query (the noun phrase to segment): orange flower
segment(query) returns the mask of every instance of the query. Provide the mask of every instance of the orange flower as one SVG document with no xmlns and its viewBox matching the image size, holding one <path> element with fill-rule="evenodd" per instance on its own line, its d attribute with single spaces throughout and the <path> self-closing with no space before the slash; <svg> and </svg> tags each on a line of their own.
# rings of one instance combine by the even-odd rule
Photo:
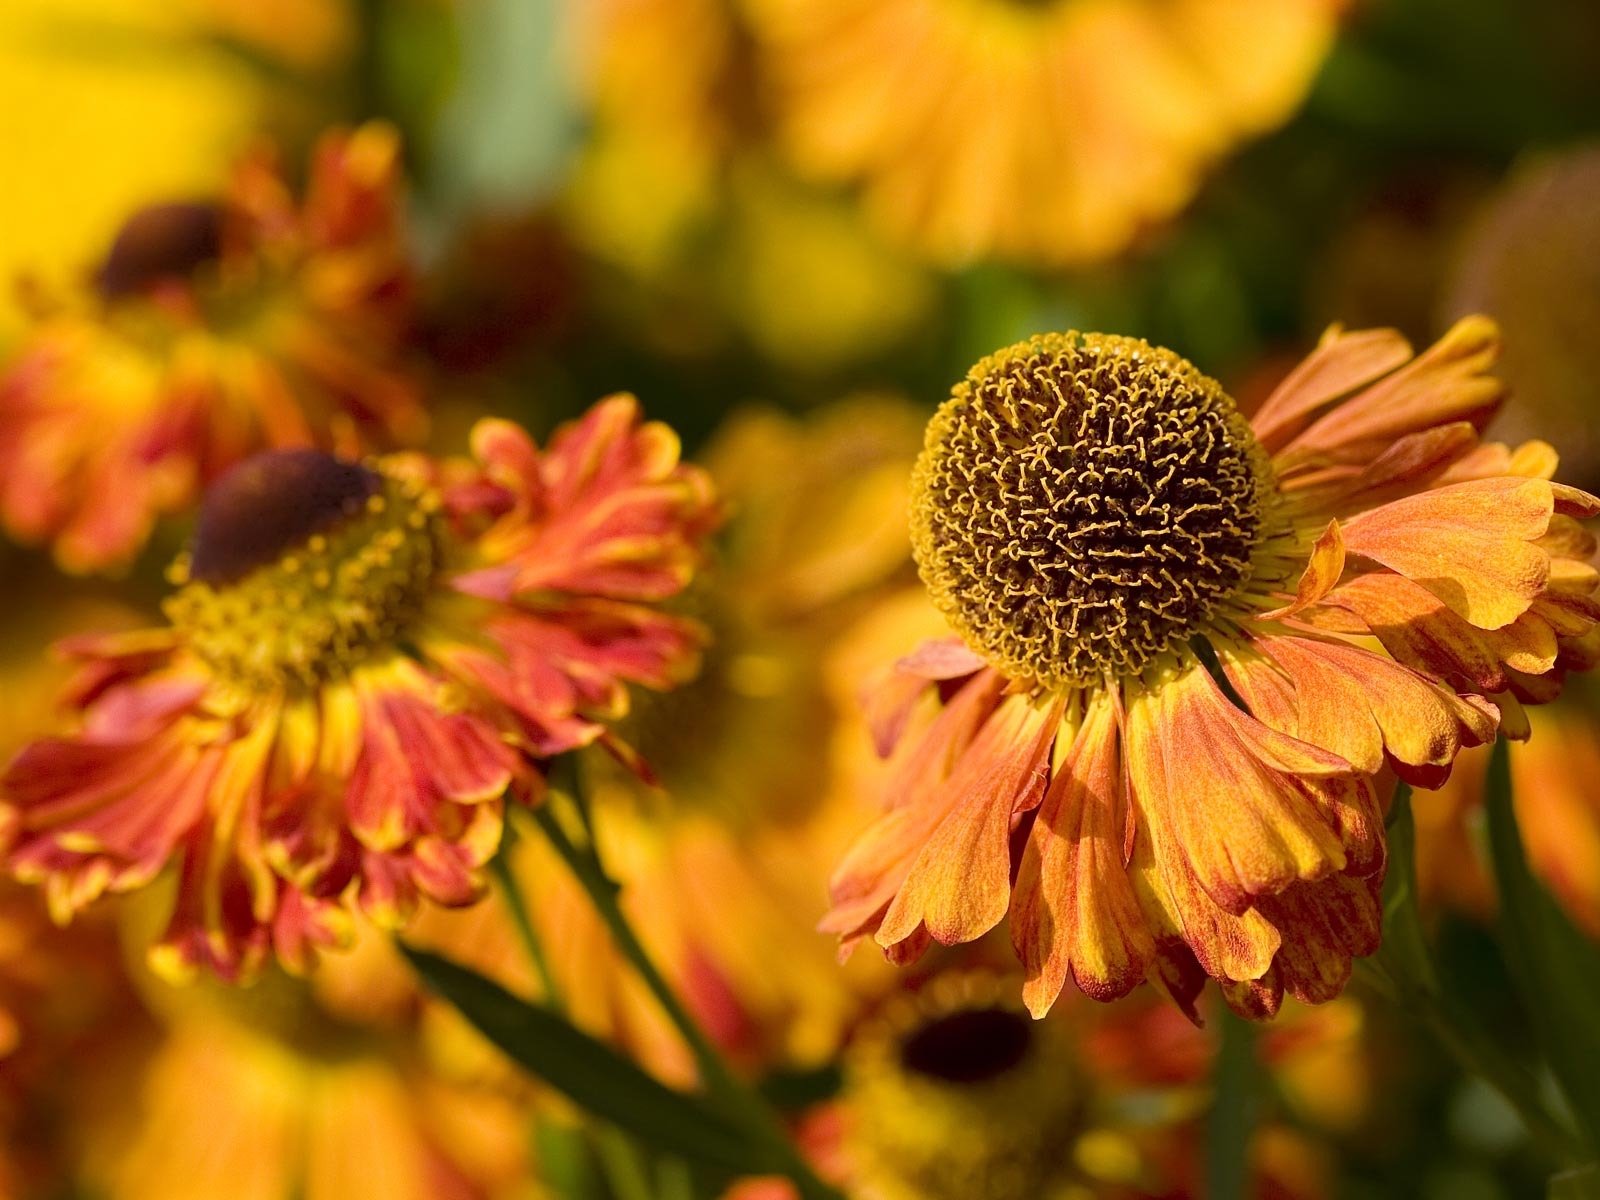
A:
<svg viewBox="0 0 1600 1200">
<path fill-rule="evenodd" d="M 1577 926 L 1600 940 L 1600 798 L 1593 788 L 1600 771 L 1600 731 L 1589 696 L 1575 696 L 1529 715 L 1535 736 L 1511 755 L 1512 800 L 1529 865 Z M 1481 817 L 1488 764 L 1487 752 L 1474 752 L 1465 756 L 1448 784 L 1435 795 L 1417 797 L 1415 804 L 1418 832 L 1417 859 L 1419 891 L 1427 902 L 1449 904 L 1479 917 L 1494 911 L 1494 885 L 1474 826 Z"/>
<path fill-rule="evenodd" d="M 913 482 L 913 539 L 924 582 L 959 637 L 928 643 L 904 661 L 873 703 L 882 748 L 900 746 L 884 812 L 838 868 L 827 927 L 851 944 L 871 936 L 897 961 L 914 961 L 931 942 L 970 942 L 1008 916 L 1032 1011 L 1046 1012 L 1068 979 L 1099 999 L 1122 996 L 1148 976 L 1188 1009 L 1209 974 L 1240 1013 L 1270 1016 L 1286 991 L 1312 1003 L 1333 997 L 1379 938 L 1385 780 L 1438 786 L 1461 748 L 1528 731 L 1521 702 L 1548 699 L 1566 665 L 1593 663 L 1599 575 L 1587 562 L 1596 544 L 1574 519 L 1600 511 L 1596 498 L 1549 480 L 1556 455 L 1540 443 L 1513 452 L 1478 439 L 1503 390 L 1485 372 L 1497 349 L 1493 324 L 1472 318 L 1420 357 L 1393 331 L 1332 332 L 1247 423 L 1217 384 L 1176 356 L 1133 339 L 1078 334 L 1040 336 L 980 361 L 931 422 Z"/>
<path fill-rule="evenodd" d="M 288 966 L 302 966 L 316 945 L 340 942 L 351 906 L 387 923 L 403 919 L 420 896 L 458 906 L 478 897 L 481 868 L 499 845 L 503 793 L 538 799 L 537 760 L 601 740 L 627 705 L 626 682 L 666 689 L 693 670 L 699 627 L 655 606 L 687 583 L 716 514 L 705 475 L 679 463 L 677 438 L 662 424 L 641 424 L 635 400 L 619 395 L 559 432 L 543 454 L 518 427 L 492 419 L 476 426 L 473 462 L 401 456 L 359 466 L 313 450 L 273 451 L 245 461 L 210 490 L 163 629 L 69 643 L 82 668 L 68 697 L 83 715 L 77 732 L 26 747 L 0 782 L 0 834 L 9 830 L 8 866 L 22 879 L 45 883 L 53 911 L 62 921 L 104 892 L 138 889 L 171 862 L 180 868 L 179 902 L 155 959 L 169 974 L 205 964 L 228 976 L 254 969 L 270 946 Z"/>
<path fill-rule="evenodd" d="M 878 222 L 950 263 L 990 256 L 1059 264 L 1103 258 L 1125 250 L 1145 224 L 1172 216 L 1191 199 L 1207 167 L 1240 140 L 1279 125 L 1297 108 L 1334 36 L 1340 0 L 1183 0 L 1158 5 L 1124 0 L 1019 3 L 1013 0 L 745 0 L 793 161 L 808 174 L 830 180 L 860 180 Z"/>
<path fill-rule="evenodd" d="M 143 546 L 157 517 L 191 507 L 200 489 L 239 459 L 268 446 L 352 446 L 369 437 L 386 442 L 414 442 L 425 427 L 417 390 L 400 366 L 400 346 L 409 318 L 410 273 L 404 257 L 397 190 L 398 138 L 386 125 L 326 135 L 313 155 L 305 199 L 296 203 L 269 152 L 241 161 L 222 202 L 170 204 L 138 211 L 125 225 L 96 276 L 96 293 L 67 308 L 44 307 L 23 347 L 0 379 L 0 517 L 14 538 L 49 543 L 64 569 L 88 571 L 123 567 Z"/>
</svg>

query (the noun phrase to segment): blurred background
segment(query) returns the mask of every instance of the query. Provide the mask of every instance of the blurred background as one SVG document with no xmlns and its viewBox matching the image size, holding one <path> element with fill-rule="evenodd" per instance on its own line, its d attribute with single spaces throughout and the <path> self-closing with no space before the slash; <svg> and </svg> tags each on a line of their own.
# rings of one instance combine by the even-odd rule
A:
<svg viewBox="0 0 1600 1200">
<path fill-rule="evenodd" d="M 49 446 L 113 438 L 124 421 L 177 402 L 194 355 L 241 374 L 276 361 L 290 391 L 412 400 L 427 419 L 382 421 L 380 443 L 459 452 L 473 419 L 491 411 L 546 434 L 606 393 L 630 390 L 711 469 L 731 506 L 718 564 L 693 603 L 718 636 L 701 678 L 682 696 L 641 702 L 628 734 L 659 767 L 662 789 L 601 780 L 607 835 L 653 947 L 741 1068 L 769 1082 L 814 1150 L 937 1142 L 955 1111 L 885 1078 L 881 1045 L 975 995 L 935 979 L 1004 968 L 980 949 L 905 979 L 873 962 L 838 969 L 815 924 L 830 863 L 869 808 L 874 765 L 853 701 L 859 679 L 906 650 L 929 624 L 905 544 L 903 489 L 925 417 L 977 358 L 1032 333 L 1070 328 L 1136 335 L 1185 354 L 1249 408 L 1330 326 L 1396 326 L 1419 347 L 1474 310 L 1502 323 L 1512 403 L 1497 433 L 1555 444 L 1567 483 L 1600 486 L 1600 5 L 1580 0 L 2 0 L 0 31 L 0 462 L 23 443 L 32 380 L 66 362 Z M 418 989 L 381 934 L 306 979 L 172 990 L 146 975 L 136 950 L 152 919 L 137 901 L 65 932 L 52 928 L 30 892 L 0 891 L 0 1197 L 488 1197 L 694 1195 L 627 1188 L 597 1131 L 524 1080 Z M 1539 1195 L 1546 1172 L 1512 1111 L 1360 985 L 1332 1006 L 1290 1015 L 1262 1046 L 1251 1091 L 1253 1195 L 1488 1200 Z M 1080 1131 L 1072 1195 L 1212 1195 L 1195 1148 L 1215 1097 L 1213 1038 L 1134 998 L 1114 1011 L 1063 1003 L 1049 1047 L 1082 1068 L 1056 1126 Z M 72 631 L 151 620 L 192 519 L 193 488 L 162 479 L 137 494 L 152 516 L 107 554 L 0 481 L 9 540 L 0 550 L 0 752 L 49 726 L 61 673 L 42 648 Z M 1494 895 L 1480 864 L 1478 763 L 1442 793 L 1417 796 L 1422 892 L 1461 1001 L 1514 1050 L 1526 1030 L 1493 939 Z M 1516 762 L 1530 856 L 1579 926 L 1600 937 L 1600 709 L 1576 683 Z M 621 971 L 559 870 L 527 845 L 516 863 L 583 1023 L 678 1082 L 687 1056 Z M 410 931 L 530 987 L 497 898 Z M 318 206 L 336 130 L 353 131 L 341 171 L 374 181 L 358 207 Z M 183 286 L 200 316 L 181 339 L 145 307 L 154 280 Z M 223 255 L 207 213 L 254 213 L 257 241 Z M 294 239 L 275 239 L 276 189 L 305 200 Z M 193 465 L 199 485 L 227 464 L 215 453 Z M 898 1112 L 907 1129 L 877 1129 L 864 1113 Z"/>
</svg>

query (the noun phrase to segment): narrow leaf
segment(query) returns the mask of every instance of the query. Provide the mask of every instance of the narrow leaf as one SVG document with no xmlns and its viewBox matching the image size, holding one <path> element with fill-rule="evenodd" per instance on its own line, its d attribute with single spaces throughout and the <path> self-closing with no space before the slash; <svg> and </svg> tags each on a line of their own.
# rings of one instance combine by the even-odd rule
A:
<svg viewBox="0 0 1600 1200">
<path fill-rule="evenodd" d="M 1600 1022 L 1594 1018 L 1594 998 L 1600 995 L 1600 950 L 1572 925 L 1565 914 L 1529 870 L 1515 814 L 1507 744 L 1503 737 L 1496 745 L 1490 766 L 1487 793 L 1488 831 L 1495 877 L 1500 896 L 1499 922 L 1504 950 L 1550 1065 L 1591 1148 L 1600 1151 Z"/>
<path fill-rule="evenodd" d="M 769 1155 L 697 1096 L 676 1092 L 660 1083 L 623 1056 L 547 1010 L 519 999 L 492 981 L 442 957 L 409 947 L 402 947 L 414 967 L 432 990 L 456 1007 L 466 1019 L 515 1062 L 594 1115 L 634 1135 L 660 1151 L 732 1172 L 758 1174 L 775 1170 Z"/>
</svg>

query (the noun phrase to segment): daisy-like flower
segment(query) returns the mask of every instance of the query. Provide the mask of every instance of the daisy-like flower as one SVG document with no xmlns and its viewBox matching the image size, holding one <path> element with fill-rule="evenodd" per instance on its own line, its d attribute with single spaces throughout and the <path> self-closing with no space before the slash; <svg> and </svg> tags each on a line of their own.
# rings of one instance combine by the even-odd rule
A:
<svg viewBox="0 0 1600 1200">
<path fill-rule="evenodd" d="M 1338 0 L 1032 0 L 745 0 L 793 161 L 812 177 L 863 182 L 868 206 L 882 225 L 951 263 L 994 255 L 1031 262 L 1068 263 L 1102 258 L 1126 248 L 1144 225 L 1173 215 L 1192 197 L 1205 168 L 1239 140 L 1281 124 L 1301 101 L 1335 33 Z"/>
<path fill-rule="evenodd" d="M 397 184 L 399 141 L 392 127 L 376 124 L 325 135 L 313 154 L 305 197 L 297 202 L 268 151 L 241 161 L 222 202 L 167 204 L 141 210 L 129 218 L 96 275 L 94 292 L 64 307 L 42 304 L 34 327 L 0 378 L 0 518 L 13 538 L 49 544 L 64 569 L 86 572 L 123 567 L 143 546 L 157 517 L 191 507 L 203 486 L 243 457 L 266 447 L 313 445 L 323 448 L 414 443 L 426 429 L 417 387 L 402 366 L 402 346 L 410 318 L 410 275 L 403 244 Z"/>
<path fill-rule="evenodd" d="M 1205 1087 L 1213 1050 L 1205 1034 L 1155 999 L 1091 1011 L 1067 1003 L 1043 1021 L 1033 1021 L 1016 997 L 1014 981 L 981 971 L 948 970 L 892 995 L 855 1030 L 841 1056 L 843 1083 L 837 1096 L 803 1114 L 796 1140 L 820 1172 L 856 1200 L 1131 1200 L 1199 1195 L 1204 1171 L 1196 1134 L 1209 1103 Z M 1283 1122 L 1268 1118 L 1253 1135 L 1248 1151 L 1257 1187 L 1251 1194 L 1310 1200 L 1325 1193 L 1314 1142 L 1293 1136 Z M 1326 1050 L 1352 1052 L 1350 1041 L 1333 1039 L 1316 1021 L 1296 1020 L 1293 1038 L 1267 1039 L 1262 1058 L 1277 1079 Z M 749 1180 L 734 1187 L 725 1200 L 794 1200 L 795 1190 L 786 1180 Z"/>
<path fill-rule="evenodd" d="M 1187 1009 L 1209 975 L 1241 1014 L 1272 1015 L 1285 991 L 1313 1003 L 1338 994 L 1356 957 L 1376 949 L 1385 848 L 1382 811 L 1393 776 L 1437 787 L 1461 748 L 1528 732 L 1522 702 L 1549 698 L 1565 665 L 1592 665 L 1600 576 L 1588 562 L 1596 544 L 1575 519 L 1600 512 L 1600 500 L 1549 480 L 1556 455 L 1540 443 L 1512 452 L 1477 436 L 1503 395 L 1486 371 L 1498 346 L 1493 324 L 1466 320 L 1420 357 L 1393 331 L 1331 332 L 1247 422 L 1218 385 L 1179 357 L 1132 338 L 1072 334 L 1039 336 L 980 361 L 932 420 L 913 480 L 913 545 L 925 585 L 959 637 L 924 644 L 873 700 L 880 745 L 900 746 L 883 813 L 839 866 L 826 925 L 851 944 L 870 936 L 895 960 L 914 961 L 930 942 L 970 942 L 1009 916 L 1030 1009 L 1043 1014 L 1069 979 L 1096 998 L 1120 997 L 1148 976 Z"/>
<path fill-rule="evenodd" d="M 243 462 L 208 492 L 190 554 L 176 566 L 169 627 L 68 645 L 82 667 L 68 698 L 82 715 L 77 731 L 24 748 L 0 783 L 0 835 L 7 865 L 22 880 L 44 882 L 53 912 L 62 921 L 104 892 L 138 889 L 171 863 L 179 873 L 177 909 L 153 957 L 168 975 L 202 964 L 229 976 L 252 970 L 271 948 L 290 967 L 301 967 L 315 946 L 342 941 L 350 908 L 388 924 L 403 919 L 421 896 L 451 906 L 477 898 L 481 868 L 499 844 L 504 793 L 538 799 L 538 759 L 609 738 L 605 723 L 626 711 L 628 682 L 665 689 L 692 671 L 701 631 L 655 606 L 687 583 L 716 514 L 705 475 L 679 463 L 677 437 L 662 424 L 643 424 L 631 396 L 605 400 L 540 451 L 518 427 L 491 419 L 474 429 L 472 462 L 400 456 L 357 465 L 314 450 L 271 451 Z"/>
</svg>

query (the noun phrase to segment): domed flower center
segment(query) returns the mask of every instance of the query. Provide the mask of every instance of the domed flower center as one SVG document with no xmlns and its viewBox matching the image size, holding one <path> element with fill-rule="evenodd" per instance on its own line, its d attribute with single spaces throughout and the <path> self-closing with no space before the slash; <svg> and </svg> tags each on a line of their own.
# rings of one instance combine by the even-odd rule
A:
<svg viewBox="0 0 1600 1200">
<path fill-rule="evenodd" d="M 172 203 L 147 207 L 134 213 L 120 229 L 96 277 L 104 295 L 111 298 L 129 295 L 165 281 L 187 279 L 197 268 L 216 259 L 221 254 L 222 214 L 216 205 L 203 203 Z"/>
<path fill-rule="evenodd" d="M 188 559 L 177 564 L 174 575 L 184 586 L 167 601 L 167 613 L 192 648 L 220 676 L 251 689 L 316 684 L 340 675 L 379 648 L 394 645 L 419 611 L 439 560 L 437 498 L 420 485 L 310 449 L 262 453 L 238 465 L 208 490 Z"/>
<path fill-rule="evenodd" d="M 1177 356 L 1133 338 L 1066 334 L 1039 336 L 981 360 L 934 417 L 913 478 L 912 533 L 918 566 L 937 606 L 968 642 L 1006 674 L 1055 686 L 1077 686 L 1135 674 L 1165 650 L 1190 638 L 1249 577 L 1270 469 L 1246 422 L 1217 384 Z"/>
<path fill-rule="evenodd" d="M 1075 1177 L 1074 1157 L 1085 1105 L 1084 1079 L 1078 1067 L 1070 1026 L 1059 1020 L 1034 1021 L 1000 994 L 1012 982 L 957 973 L 892 1006 L 858 1033 L 845 1059 L 845 1085 L 841 1095 L 853 1181 L 861 1193 L 893 1200 L 1035 1200 Z"/>
<path fill-rule="evenodd" d="M 1004 1009 L 980 1008 L 952 1013 L 931 1021 L 911 1033 L 901 1044 L 901 1063 L 910 1071 L 951 1084 L 976 1084 L 1003 1074 L 1023 1061 L 1032 1043 L 1031 1022 L 1025 1014 Z"/>
</svg>

